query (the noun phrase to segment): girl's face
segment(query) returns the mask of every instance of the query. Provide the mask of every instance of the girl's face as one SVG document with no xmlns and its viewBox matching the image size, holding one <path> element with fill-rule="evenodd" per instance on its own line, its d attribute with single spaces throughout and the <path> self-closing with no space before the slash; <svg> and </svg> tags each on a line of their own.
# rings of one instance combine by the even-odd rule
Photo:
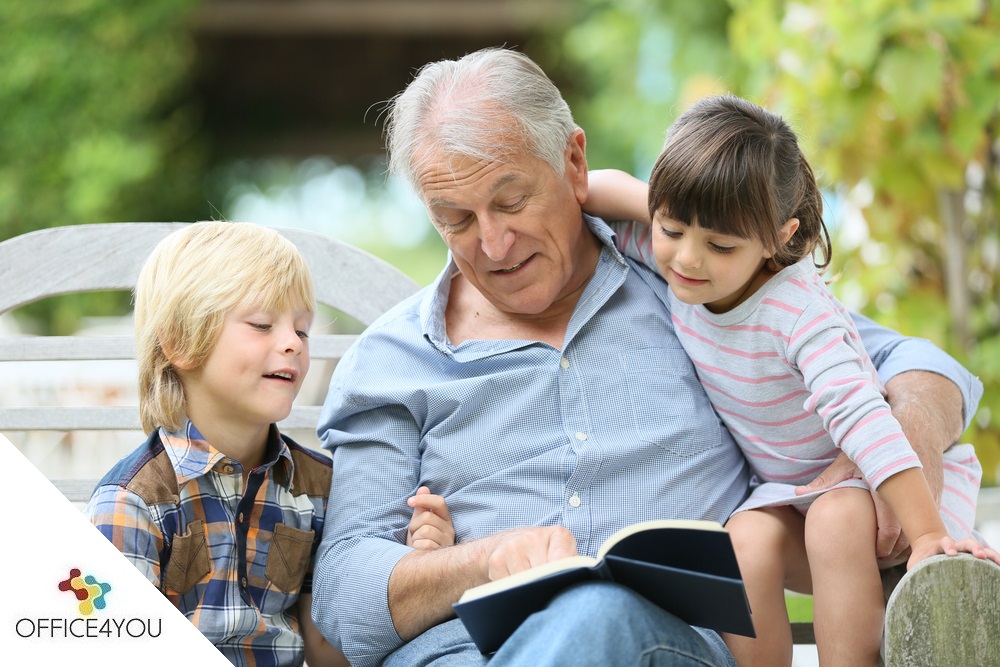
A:
<svg viewBox="0 0 1000 667">
<path fill-rule="evenodd" d="M 686 225 L 657 212 L 653 220 L 653 250 L 659 270 L 678 299 L 687 304 L 703 304 L 711 311 L 717 313 L 726 312 L 741 303 L 767 281 L 771 274 L 763 268 L 771 255 L 758 239 L 746 239 L 704 229 L 695 223 Z"/>
</svg>

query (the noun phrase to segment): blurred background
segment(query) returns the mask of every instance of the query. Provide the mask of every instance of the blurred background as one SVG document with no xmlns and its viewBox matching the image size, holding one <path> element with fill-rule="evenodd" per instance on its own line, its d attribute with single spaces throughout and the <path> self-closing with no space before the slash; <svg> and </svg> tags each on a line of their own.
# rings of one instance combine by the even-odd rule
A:
<svg viewBox="0 0 1000 667">
<path fill-rule="evenodd" d="M 51 226 L 114 221 L 247 220 L 278 227 L 302 227 L 340 238 L 388 260 L 423 285 L 434 279 L 446 253 L 412 192 L 385 174 L 380 111 L 424 63 L 489 46 L 516 46 L 536 59 L 563 90 L 587 136 L 591 168 L 618 167 L 646 179 L 671 121 L 697 97 L 729 90 L 783 114 L 798 132 L 824 190 L 828 226 L 834 236 L 833 289 L 848 306 L 906 334 L 930 338 L 979 375 L 987 390 L 966 439 L 976 444 L 990 484 L 996 484 L 1000 462 L 1000 244 L 997 135 L 1000 106 L 1000 6 L 988 0 L 873 0 L 865 3 L 708 0 L 698 2 L 573 0 L 143 0 L 69 0 L 40 3 L 0 0 L 0 119 L 0 239 Z M 66 334 L 128 317 L 128 293 L 46 299 L 3 317 L 6 333 Z"/>
<path fill-rule="evenodd" d="M 976 444 L 988 485 L 996 485 L 1000 469 L 1000 242 L 997 135 L 1000 107 L 1000 3 L 987 0 L 754 1 L 518 0 L 67 0 L 47 2 L 0 1 L 0 239 L 51 226 L 120 221 L 246 220 L 278 227 L 303 227 L 351 242 L 393 263 L 421 284 L 430 282 L 442 265 L 445 250 L 411 191 L 385 176 L 380 116 L 384 101 L 401 91 L 421 64 L 488 46 L 516 46 L 536 59 L 566 94 L 579 124 L 587 131 L 590 168 L 617 167 L 646 179 L 670 123 L 693 99 L 730 90 L 781 113 L 797 131 L 824 190 L 827 223 L 834 238 L 833 289 L 848 306 L 904 333 L 933 340 L 981 378 L 987 390 L 965 439 Z M 83 329 L 128 329 L 129 294 L 117 293 L 45 300 L 1 318 L 4 335 L 67 334 Z M 50 371 L 8 363 L 0 368 L 0 405 L 35 394 L 52 397 Z M 70 391 L 99 393 L 129 403 L 134 370 L 83 367 L 73 374 Z M 36 446 L 31 456 L 46 473 L 100 475 L 111 463 L 99 461 L 92 472 L 78 472 L 85 463 L 66 440 Z M 321 392 L 326 378 L 313 378 Z"/>
</svg>

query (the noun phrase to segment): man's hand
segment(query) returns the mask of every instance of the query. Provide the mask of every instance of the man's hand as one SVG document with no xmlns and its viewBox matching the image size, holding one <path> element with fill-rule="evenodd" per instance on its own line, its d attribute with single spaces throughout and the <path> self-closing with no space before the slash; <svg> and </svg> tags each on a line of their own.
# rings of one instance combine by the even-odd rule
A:
<svg viewBox="0 0 1000 667">
<path fill-rule="evenodd" d="M 876 549 L 880 567 L 884 568 L 904 562 L 909 554 L 909 542 L 902 532 L 898 521 L 890 506 L 875 491 L 871 495 L 875 506 L 878 529 Z M 848 479 L 855 478 L 861 479 L 862 475 L 857 467 L 842 451 L 836 459 L 809 484 L 796 487 L 796 494 L 801 495 L 826 489 Z"/>
<path fill-rule="evenodd" d="M 885 569 L 907 561 L 910 554 L 910 544 L 908 539 L 902 531 L 897 517 L 887 502 L 876 492 L 872 492 L 871 495 L 874 503 L 878 528 L 876 544 L 876 552 L 880 569 Z"/>
<path fill-rule="evenodd" d="M 798 496 L 830 488 L 843 481 L 854 478 L 859 479 L 863 478 L 859 469 L 844 452 L 840 452 L 836 459 L 812 481 L 808 484 L 796 487 L 795 491 Z"/>
<path fill-rule="evenodd" d="M 518 529 L 505 533 L 490 554 L 487 563 L 489 580 L 493 581 L 555 560 L 578 555 L 575 539 L 571 532 L 563 526 L 549 526 Z"/>
<path fill-rule="evenodd" d="M 388 588 L 388 605 L 396 632 L 404 641 L 408 641 L 435 625 L 454 617 L 453 603 L 469 588 L 548 562 L 577 554 L 575 538 L 566 528 L 558 526 L 515 529 L 455 545 L 448 548 L 414 550 L 402 557 L 391 572 Z M 418 494 L 413 498 L 421 498 L 430 494 Z"/>
</svg>

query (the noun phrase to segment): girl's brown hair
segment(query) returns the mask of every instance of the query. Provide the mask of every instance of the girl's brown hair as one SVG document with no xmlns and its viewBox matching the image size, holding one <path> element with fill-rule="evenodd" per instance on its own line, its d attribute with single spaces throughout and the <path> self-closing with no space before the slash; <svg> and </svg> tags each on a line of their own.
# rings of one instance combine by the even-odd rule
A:
<svg viewBox="0 0 1000 667">
<path fill-rule="evenodd" d="M 779 116 L 736 96 L 724 95 L 701 99 L 678 118 L 669 131 L 664 147 L 652 171 L 649 183 L 649 211 L 651 220 L 657 212 L 686 225 L 697 223 L 702 228 L 747 239 L 758 239 L 773 256 L 773 262 L 780 268 L 791 265 L 819 249 L 821 257 L 813 259 L 819 269 L 825 268 L 830 262 L 831 250 L 829 235 L 822 219 L 822 198 L 811 167 L 799 148 L 796 135 Z M 789 218 L 799 218 L 799 227 L 785 245 L 780 244 L 779 230 Z"/>
</svg>

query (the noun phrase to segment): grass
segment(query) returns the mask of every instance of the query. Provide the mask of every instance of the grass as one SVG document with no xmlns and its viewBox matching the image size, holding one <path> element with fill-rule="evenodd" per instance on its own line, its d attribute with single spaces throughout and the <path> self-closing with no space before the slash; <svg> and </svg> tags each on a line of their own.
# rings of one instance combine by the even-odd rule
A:
<svg viewBox="0 0 1000 667">
<path fill-rule="evenodd" d="M 813 622 L 813 601 L 812 596 L 786 591 L 785 598 L 790 622 Z"/>
</svg>

